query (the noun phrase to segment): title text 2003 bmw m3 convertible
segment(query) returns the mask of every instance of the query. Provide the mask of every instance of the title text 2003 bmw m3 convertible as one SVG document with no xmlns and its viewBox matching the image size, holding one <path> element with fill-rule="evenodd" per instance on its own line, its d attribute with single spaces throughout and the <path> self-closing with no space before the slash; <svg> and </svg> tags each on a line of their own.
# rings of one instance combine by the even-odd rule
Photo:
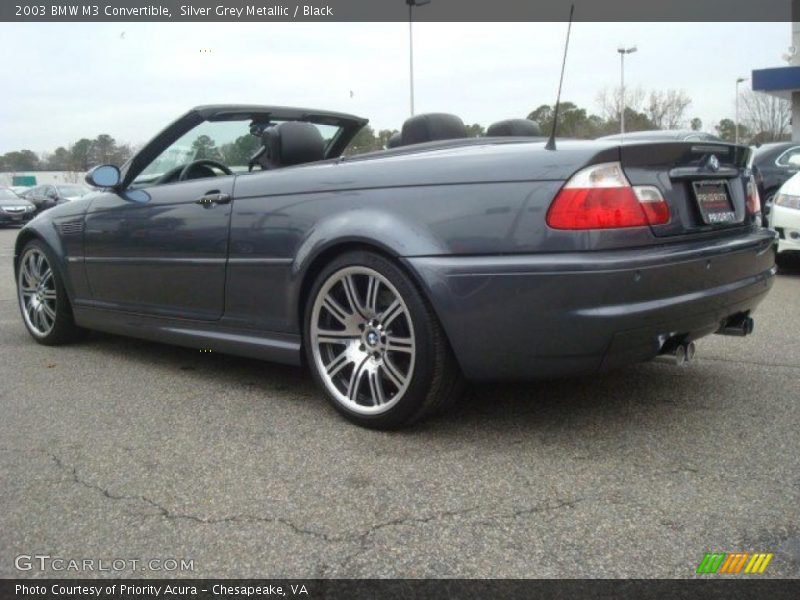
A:
<svg viewBox="0 0 800 600">
<path fill-rule="evenodd" d="M 679 360 L 692 353 L 694 339 L 716 332 L 746 334 L 752 329 L 751 313 L 769 290 L 774 276 L 773 233 L 760 227 L 759 202 L 747 165 L 748 148 L 713 142 L 560 141 L 553 151 L 522 122 L 506 121 L 490 128 L 500 136 L 467 139 L 461 119 L 447 114 L 418 115 L 404 123 L 397 148 L 344 159 L 341 153 L 367 120 L 332 112 L 264 106 L 226 105 L 194 108 L 160 133 L 123 167 L 97 166 L 86 179 L 104 190 L 45 212 L 20 231 L 15 250 L 15 270 L 22 318 L 33 337 L 42 344 L 62 344 L 87 328 L 295 364 L 305 361 L 332 404 L 350 420 L 372 427 L 399 427 L 444 407 L 458 395 L 463 380 L 540 378 L 594 372 L 664 355 Z"/>
</svg>

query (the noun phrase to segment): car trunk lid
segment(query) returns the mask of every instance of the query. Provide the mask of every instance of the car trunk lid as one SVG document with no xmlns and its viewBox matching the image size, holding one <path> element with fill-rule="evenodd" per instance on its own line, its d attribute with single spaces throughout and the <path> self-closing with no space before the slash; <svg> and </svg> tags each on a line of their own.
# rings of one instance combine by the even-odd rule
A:
<svg viewBox="0 0 800 600">
<path fill-rule="evenodd" d="M 623 143 L 620 147 L 621 163 L 626 176 L 632 185 L 650 185 L 659 187 L 670 209 L 671 218 L 668 223 L 650 227 L 657 237 L 696 235 L 742 227 L 749 223 L 746 208 L 746 186 L 750 174 L 746 164 L 750 151 L 747 147 L 723 143 L 699 142 Z"/>
</svg>

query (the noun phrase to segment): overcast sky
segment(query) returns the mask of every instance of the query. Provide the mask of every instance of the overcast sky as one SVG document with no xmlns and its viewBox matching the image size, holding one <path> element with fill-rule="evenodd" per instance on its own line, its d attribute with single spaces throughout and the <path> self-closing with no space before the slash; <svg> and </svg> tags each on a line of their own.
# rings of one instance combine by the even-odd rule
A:
<svg viewBox="0 0 800 600">
<path fill-rule="evenodd" d="M 399 127 L 408 115 L 408 25 L 404 23 L 283 23 L 185 24 L 171 23 L 0 24 L 0 82 L 0 152 L 26 148 L 40 152 L 106 132 L 120 141 L 140 145 L 180 113 L 197 104 L 234 102 L 285 105 L 345 111 L 369 118 L 376 129 Z M 734 80 L 756 68 L 779 66 L 790 42 L 790 23 L 669 24 L 665 23 L 574 24 L 562 98 L 597 111 L 597 91 L 619 85 L 619 44 L 640 48 L 626 60 L 626 85 L 649 89 L 684 89 L 693 100 L 686 116 L 700 117 L 709 132 L 720 118 L 734 116 Z M 469 123 L 488 124 L 507 117 L 522 117 L 541 104 L 554 102 L 566 23 L 415 23 L 416 112 L 442 111 L 456 113 Z"/>
</svg>

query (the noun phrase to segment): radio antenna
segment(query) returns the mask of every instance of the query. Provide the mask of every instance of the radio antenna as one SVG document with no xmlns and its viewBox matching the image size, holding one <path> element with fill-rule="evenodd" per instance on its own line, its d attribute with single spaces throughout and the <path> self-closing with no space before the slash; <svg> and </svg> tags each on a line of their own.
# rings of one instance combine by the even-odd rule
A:
<svg viewBox="0 0 800 600">
<path fill-rule="evenodd" d="M 556 145 L 555 140 L 559 114 L 560 101 L 566 62 L 574 10 L 574 4 L 572 4 L 570 8 L 569 19 L 561 71 L 556 102 L 554 109 L 554 114 L 551 134 L 545 146 L 545 149 L 555 151 L 556 149 Z"/>
</svg>

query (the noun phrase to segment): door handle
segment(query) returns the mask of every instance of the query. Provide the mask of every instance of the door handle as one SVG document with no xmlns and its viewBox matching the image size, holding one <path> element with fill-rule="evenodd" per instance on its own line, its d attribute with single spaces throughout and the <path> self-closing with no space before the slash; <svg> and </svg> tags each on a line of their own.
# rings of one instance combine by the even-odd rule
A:
<svg viewBox="0 0 800 600">
<path fill-rule="evenodd" d="M 227 194 L 221 193 L 218 191 L 214 190 L 208 192 L 203 196 L 194 201 L 195 203 L 205 207 L 209 207 L 216 205 L 227 204 L 231 202 L 231 196 Z"/>
</svg>

